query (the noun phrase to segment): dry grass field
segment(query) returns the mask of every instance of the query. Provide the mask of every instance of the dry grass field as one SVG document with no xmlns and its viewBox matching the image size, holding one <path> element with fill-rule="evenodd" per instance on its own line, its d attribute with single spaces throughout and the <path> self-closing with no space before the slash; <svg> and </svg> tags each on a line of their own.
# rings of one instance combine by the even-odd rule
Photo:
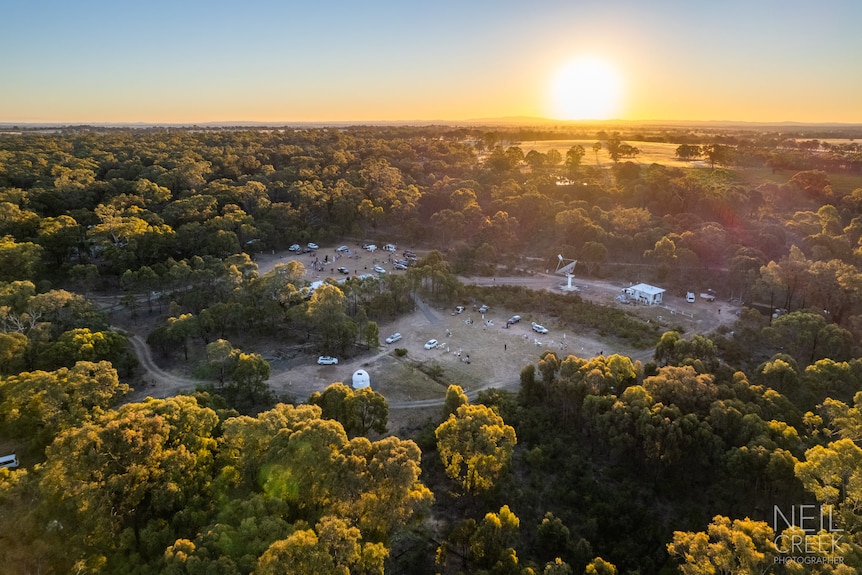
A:
<svg viewBox="0 0 862 575">
<path fill-rule="evenodd" d="M 544 153 L 551 149 L 556 149 L 564 157 L 567 150 L 575 145 L 581 145 L 586 151 L 581 163 L 586 166 L 595 166 L 606 167 L 613 164 L 605 149 L 598 153 L 598 165 L 596 161 L 596 154 L 591 150 L 596 140 L 544 140 L 542 141 L 523 141 L 517 144 L 525 154 L 532 150 Z M 649 165 L 653 163 L 659 163 L 667 166 L 688 167 L 705 167 L 702 162 L 679 161 L 675 155 L 678 144 L 648 142 L 626 141 L 641 151 L 632 161 L 639 164 Z"/>
</svg>

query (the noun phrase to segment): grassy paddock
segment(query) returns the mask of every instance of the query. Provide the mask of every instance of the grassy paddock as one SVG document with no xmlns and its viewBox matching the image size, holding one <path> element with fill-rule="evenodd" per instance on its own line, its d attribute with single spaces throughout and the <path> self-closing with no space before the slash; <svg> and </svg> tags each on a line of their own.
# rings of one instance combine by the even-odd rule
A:
<svg viewBox="0 0 862 575">
<path fill-rule="evenodd" d="M 628 141 L 624 140 L 639 149 L 640 153 L 632 161 L 639 164 L 648 165 L 655 163 L 678 167 L 699 167 L 698 162 L 679 161 L 675 156 L 677 144 L 649 142 Z M 518 144 L 525 154 L 532 150 L 544 153 L 551 149 L 557 149 L 564 158 L 566 153 L 573 145 L 581 145 L 586 152 L 582 160 L 582 165 L 596 165 L 596 156 L 592 149 L 592 147 L 596 140 L 549 140 L 545 141 L 523 141 Z M 599 166 L 608 167 L 614 165 L 605 148 L 598 153 Z"/>
</svg>

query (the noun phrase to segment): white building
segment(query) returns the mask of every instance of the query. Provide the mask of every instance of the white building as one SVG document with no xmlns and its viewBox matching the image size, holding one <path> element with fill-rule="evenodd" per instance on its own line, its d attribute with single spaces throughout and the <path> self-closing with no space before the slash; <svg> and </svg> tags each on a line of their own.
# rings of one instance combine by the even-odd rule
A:
<svg viewBox="0 0 862 575">
<path fill-rule="evenodd" d="M 654 305 L 662 303 L 663 293 L 667 290 L 642 283 L 624 289 L 625 294 L 639 303 L 650 305 Z"/>
<path fill-rule="evenodd" d="M 370 387 L 370 377 L 366 370 L 358 369 L 360 370 L 355 371 L 352 377 L 352 385 L 353 389 L 360 389 Z"/>
</svg>

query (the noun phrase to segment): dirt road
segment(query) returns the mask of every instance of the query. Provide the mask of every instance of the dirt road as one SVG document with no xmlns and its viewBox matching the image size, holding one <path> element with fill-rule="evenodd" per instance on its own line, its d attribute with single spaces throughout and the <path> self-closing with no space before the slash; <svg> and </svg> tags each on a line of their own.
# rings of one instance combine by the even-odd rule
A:
<svg viewBox="0 0 862 575">
<path fill-rule="evenodd" d="M 582 357 L 619 353 L 644 362 L 652 359 L 653 349 L 640 350 L 586 333 L 568 333 L 549 318 L 531 316 L 528 310 L 492 309 L 483 315 L 469 309 L 462 314 L 417 300 L 417 311 L 380 326 L 381 339 L 394 332 L 402 333 L 403 339 L 396 344 L 341 358 L 338 366 L 318 366 L 314 355 L 299 354 L 292 361 L 272 360 L 269 385 L 277 395 L 303 401 L 311 394 L 336 381 L 350 383 L 353 372 L 360 368 L 370 372 L 373 387 L 386 396 L 391 409 L 420 409 L 442 405 L 447 384 L 460 384 L 472 399 L 481 390 L 491 388 L 518 389 L 520 371 L 527 364 L 537 362 L 540 354 L 549 349 L 561 355 L 573 354 Z M 708 333 L 722 323 L 731 323 L 737 316 L 728 304 L 700 302 L 688 305 L 682 297 L 667 295 L 663 306 L 624 306 L 615 299 L 623 286 L 616 282 L 577 278 L 573 282 L 576 293 L 585 299 L 606 305 L 621 306 L 645 319 L 670 327 L 681 326 L 689 333 Z M 332 247 L 311 254 L 296 255 L 289 252 L 260 255 L 256 258 L 260 275 L 295 257 L 307 266 L 309 279 L 332 277 L 328 267 L 322 272 L 313 270 L 313 262 L 328 259 L 326 266 L 344 266 L 362 273 L 377 263 L 387 269 L 386 273 L 405 273 L 392 268 L 388 253 L 370 253 L 355 247 L 352 254 L 332 261 L 336 254 Z M 140 335 L 132 335 L 129 339 L 145 373 L 145 387 L 135 390 L 131 397 L 135 400 L 150 396 L 162 397 L 193 389 L 202 382 L 165 371 L 154 363 L 150 349 Z M 567 283 L 564 277 L 540 273 L 530 276 L 461 278 L 463 282 L 481 285 L 516 285 L 559 292 Z M 549 327 L 550 334 L 539 335 L 530 330 L 531 319 Z M 525 317 L 522 322 L 504 330 L 505 319 L 516 313 Z M 423 344 L 433 338 L 441 342 L 438 348 L 426 350 Z M 408 350 L 402 358 L 394 353 L 395 346 Z"/>
</svg>

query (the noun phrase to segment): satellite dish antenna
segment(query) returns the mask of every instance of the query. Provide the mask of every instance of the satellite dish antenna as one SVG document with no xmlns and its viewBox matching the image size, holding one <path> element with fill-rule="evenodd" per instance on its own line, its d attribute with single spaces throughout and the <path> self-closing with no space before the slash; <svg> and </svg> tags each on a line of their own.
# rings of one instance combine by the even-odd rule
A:
<svg viewBox="0 0 862 575">
<path fill-rule="evenodd" d="M 577 263 L 577 259 L 571 259 L 563 258 L 561 254 L 558 254 L 558 259 L 559 261 L 555 273 L 559 275 L 565 275 L 567 278 L 567 284 L 560 288 L 566 291 L 572 291 L 578 288 L 572 285 L 572 278 L 574 277 L 573 270 Z"/>
</svg>

